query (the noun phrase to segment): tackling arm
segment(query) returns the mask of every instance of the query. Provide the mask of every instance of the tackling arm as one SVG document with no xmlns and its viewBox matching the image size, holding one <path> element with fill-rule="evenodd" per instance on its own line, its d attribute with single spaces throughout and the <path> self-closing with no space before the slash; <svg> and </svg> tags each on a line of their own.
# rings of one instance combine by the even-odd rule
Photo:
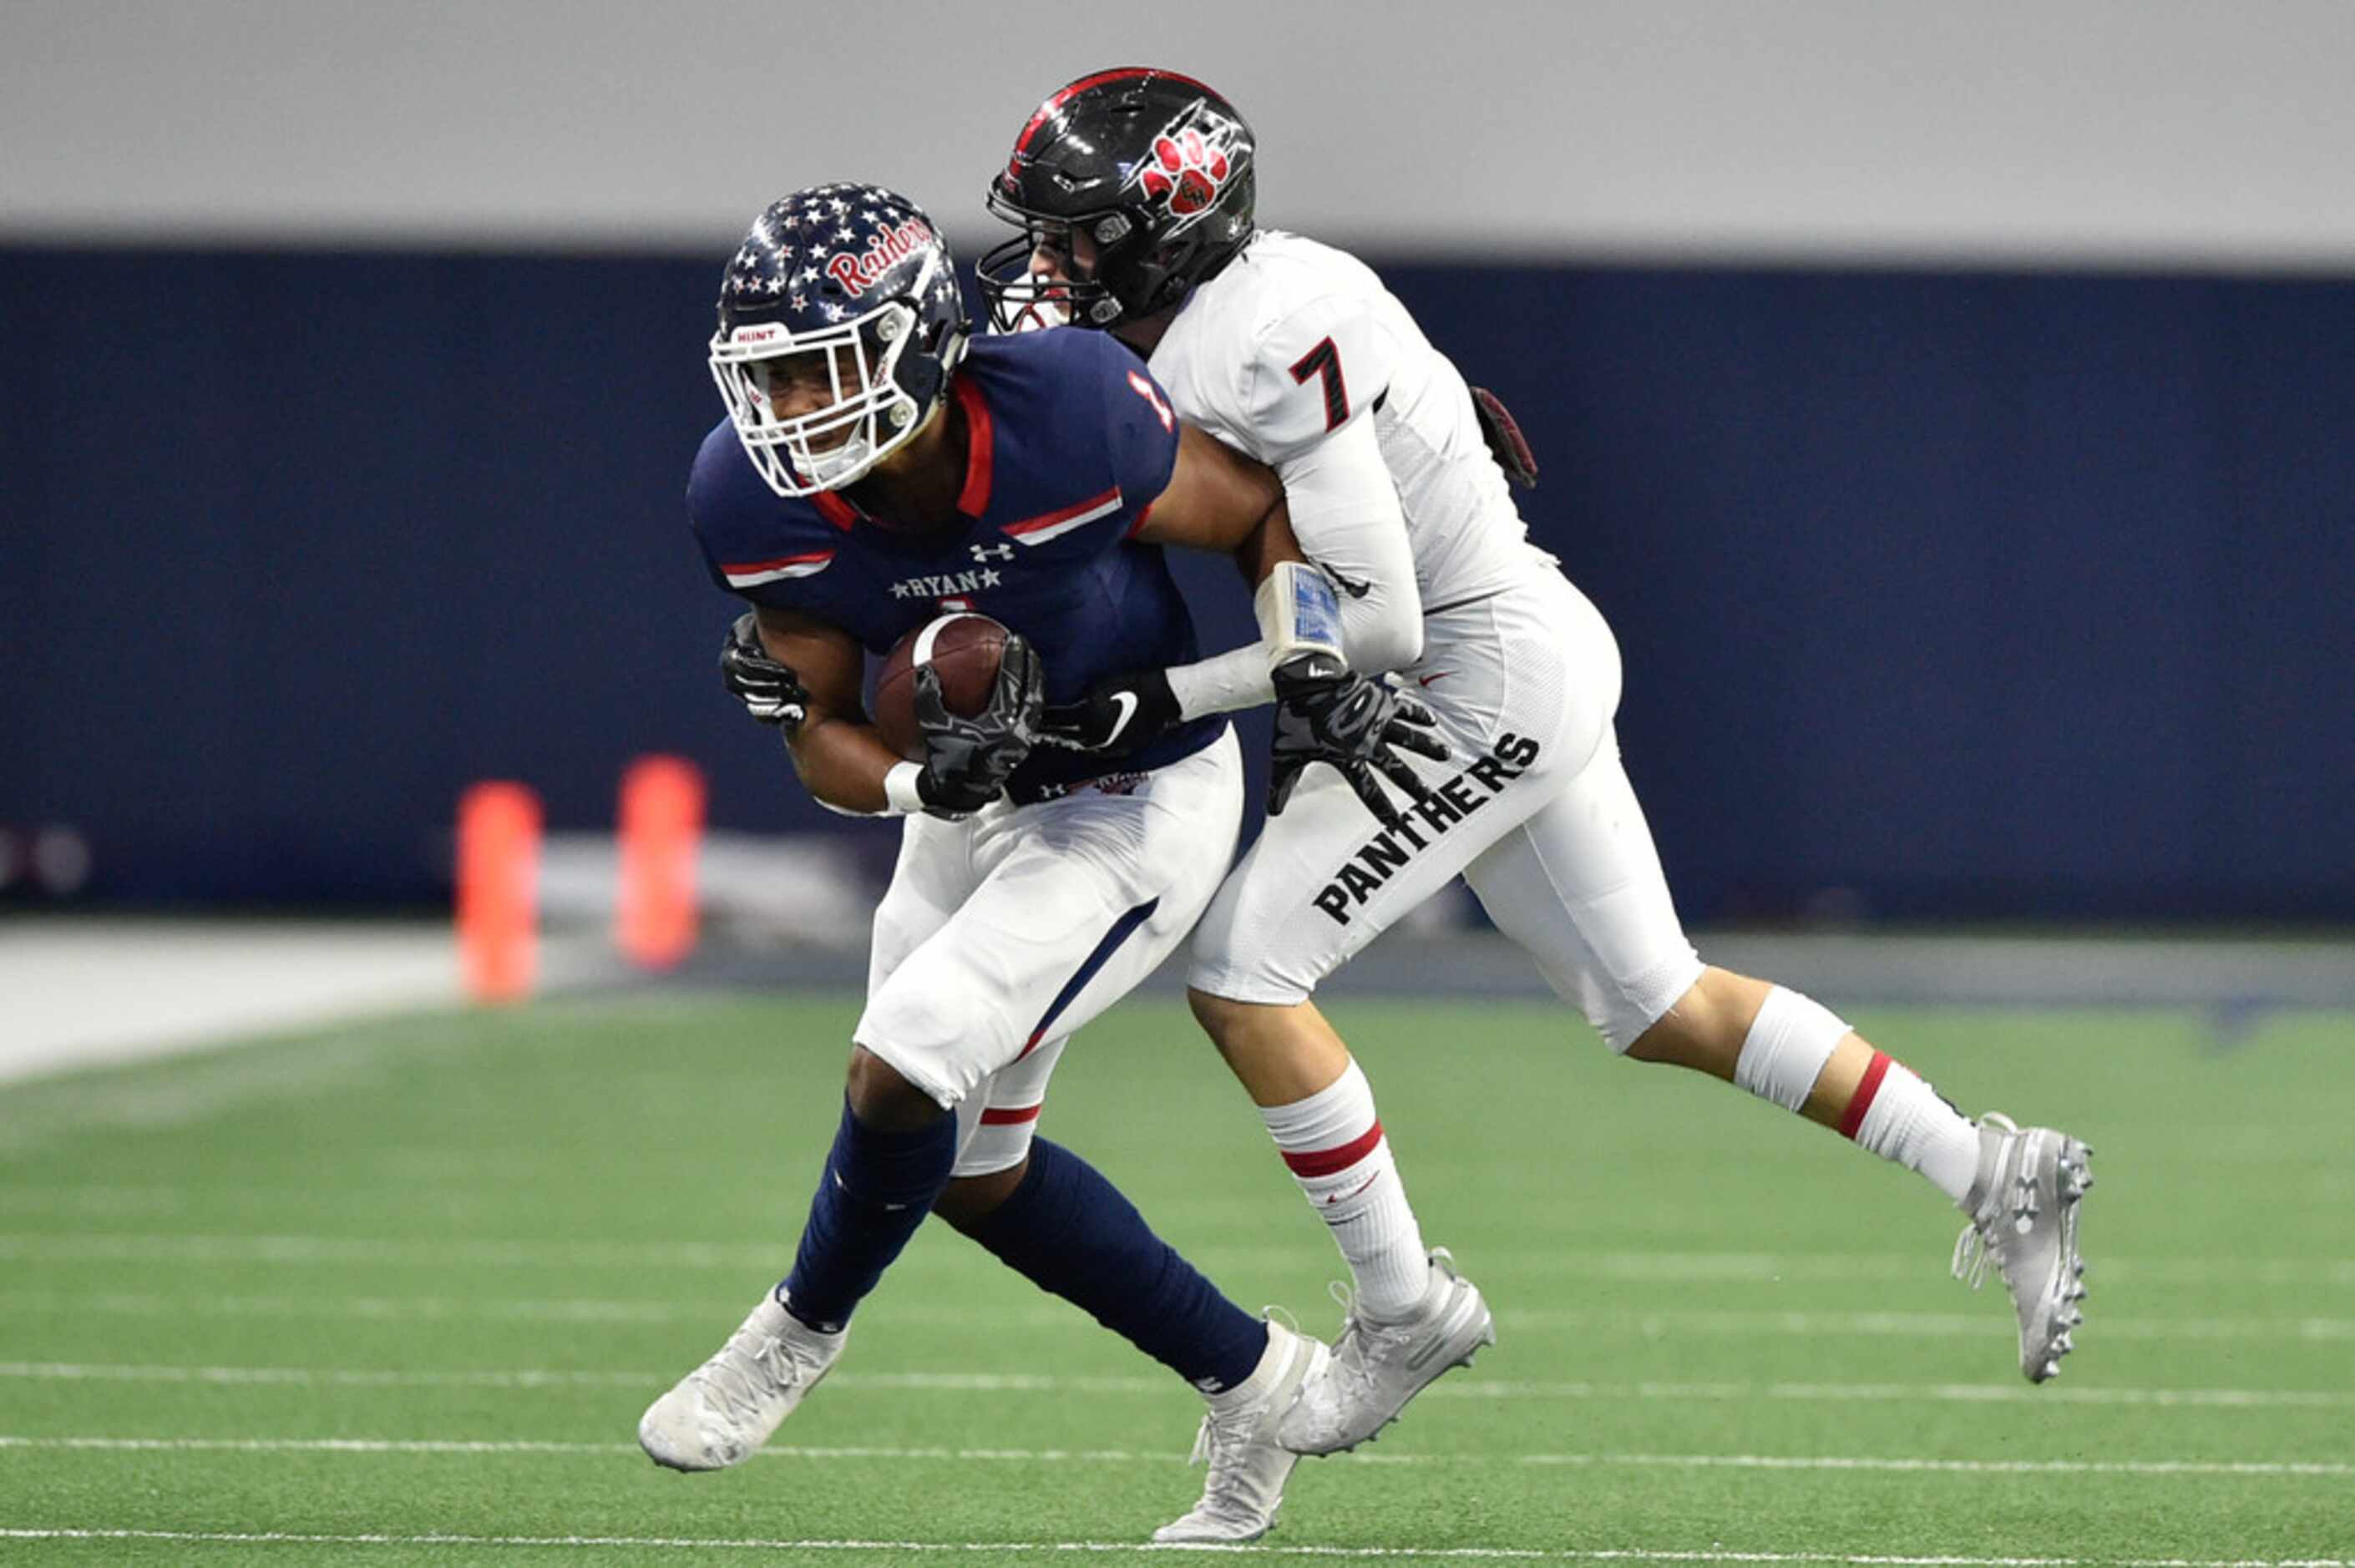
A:
<svg viewBox="0 0 2355 1568">
<path fill-rule="evenodd" d="M 1369 413 L 1362 413 L 1279 466 L 1294 532 L 1306 558 L 1324 570 L 1339 590 L 1343 643 L 1350 668 L 1369 673 L 1397 669 L 1420 658 L 1423 634 L 1422 609 L 1405 519 Z"/>
<path fill-rule="evenodd" d="M 1163 672 L 1177 720 L 1260 705 L 1273 698 L 1273 669 L 1299 651 L 1303 630 L 1291 610 L 1300 592 L 1327 609 L 1337 598 L 1328 580 L 1307 561 L 1291 528 L 1284 494 L 1273 470 L 1241 455 L 1193 426 L 1181 427 L 1178 458 L 1168 485 L 1152 505 L 1136 536 L 1144 542 L 1229 554 L 1258 593 L 1255 601 L 1263 640 L 1203 661 Z"/>
<path fill-rule="evenodd" d="M 1340 612 L 1334 586 L 1325 573 L 1303 557 L 1273 473 L 1189 426 L 1183 429 L 1173 477 L 1136 533 L 1141 541 L 1229 553 L 1257 588 L 1254 604 L 1263 640 L 1192 665 L 1133 672 L 1101 683 L 1082 699 L 1046 714 L 1046 731 L 1062 743 L 1100 750 L 1130 748 L 1169 726 L 1208 713 L 1279 702 L 1269 810 L 1279 813 L 1303 769 L 1316 760 L 1335 766 L 1377 819 L 1394 825 L 1400 813 L 1375 780 L 1378 771 L 1413 799 L 1429 789 L 1395 752 L 1400 747 L 1438 759 L 1447 755 L 1426 708 L 1377 681 L 1351 673 L 1341 655 Z"/>
</svg>

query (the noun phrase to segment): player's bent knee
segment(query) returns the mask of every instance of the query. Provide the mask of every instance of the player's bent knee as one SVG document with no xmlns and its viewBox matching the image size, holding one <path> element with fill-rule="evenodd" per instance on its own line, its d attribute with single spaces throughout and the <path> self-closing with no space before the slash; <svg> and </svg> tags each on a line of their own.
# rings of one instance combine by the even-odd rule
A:
<svg viewBox="0 0 2355 1568">
<path fill-rule="evenodd" d="M 1007 1169 L 981 1175 L 953 1178 L 935 1203 L 933 1212 L 960 1232 L 968 1234 L 1006 1202 L 1021 1183 L 1028 1170 L 1028 1154 Z"/>
<path fill-rule="evenodd" d="M 1703 980 L 1708 973 L 1689 948 L 1631 979 L 1556 988 L 1567 996 L 1574 991 L 1584 1013 L 1614 1054 L 1646 1062 L 1699 1065 L 1685 1059 L 1686 1045 L 1700 1020 L 1693 1008 L 1703 997 Z"/>
<path fill-rule="evenodd" d="M 1705 969 L 1656 1022 L 1641 1032 L 1625 1051 L 1636 1060 L 1679 1065 L 1732 1080 L 1743 1042 L 1767 995 L 1766 985 L 1721 969 Z"/>
<path fill-rule="evenodd" d="M 879 1055 L 863 1046 L 855 1046 L 847 1075 L 847 1092 L 853 1115 L 867 1125 L 883 1130 L 911 1130 L 926 1126 L 948 1112 L 926 1091 L 913 1084 Z"/>
<path fill-rule="evenodd" d="M 1266 1002 L 1241 1001 L 1189 987 L 1188 996 L 1193 1015 L 1222 1055 L 1240 1069 L 1243 1062 L 1260 1056 L 1286 1054 L 1294 1048 L 1303 1001 L 1294 1001 Z"/>
<path fill-rule="evenodd" d="M 1196 1022 L 1223 1049 L 1226 1037 L 1241 1027 L 1252 1004 L 1239 1001 L 1189 986 L 1188 991 L 1188 1004 Z"/>
</svg>

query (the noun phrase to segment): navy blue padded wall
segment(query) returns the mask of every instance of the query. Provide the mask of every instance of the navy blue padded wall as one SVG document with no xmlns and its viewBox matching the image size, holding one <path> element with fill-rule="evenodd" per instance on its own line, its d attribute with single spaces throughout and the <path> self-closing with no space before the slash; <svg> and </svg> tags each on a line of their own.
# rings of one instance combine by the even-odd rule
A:
<svg viewBox="0 0 2355 1568">
<path fill-rule="evenodd" d="M 2348 607 L 2355 597 L 2355 285 L 2328 282 L 1813 271 L 1413 267 L 1385 270 L 1438 344 L 1515 405 L 1547 466 L 1531 522 L 1617 625 L 1628 667 L 1621 736 L 1689 917 L 1791 913 L 1835 887 L 1891 916 L 2355 916 L 2355 662 Z M 685 461 L 719 409 L 700 359 L 714 268 L 700 260 L 0 249 L 0 821 L 77 821 L 98 842 L 101 895 L 129 898 L 417 899 L 439 895 L 450 805 L 473 778 L 525 778 L 567 828 L 606 821 L 619 768 L 641 750 L 684 750 L 712 773 L 716 820 L 750 828 L 831 828 L 718 691 L 711 657 L 730 606 L 703 577 L 679 515 Z M 1241 637 L 1248 620 L 1221 567 L 1193 569 L 1217 641 Z"/>
</svg>

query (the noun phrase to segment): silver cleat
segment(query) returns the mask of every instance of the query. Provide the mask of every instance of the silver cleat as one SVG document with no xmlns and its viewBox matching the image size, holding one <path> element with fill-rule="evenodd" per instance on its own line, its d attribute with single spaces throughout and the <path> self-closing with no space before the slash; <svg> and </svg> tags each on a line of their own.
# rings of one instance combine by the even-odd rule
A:
<svg viewBox="0 0 2355 1568">
<path fill-rule="evenodd" d="M 751 1457 L 829 1370 L 840 1353 L 847 1333 L 820 1334 L 790 1317 L 773 1292 L 757 1306 L 720 1350 L 646 1409 L 637 1430 L 642 1448 L 658 1464 L 685 1472 L 729 1467 Z"/>
<path fill-rule="evenodd" d="M 1276 1424 L 1307 1379 L 1320 1375 L 1331 1357 L 1326 1344 L 1271 1319 L 1267 1326 L 1271 1344 L 1285 1356 L 1274 1379 L 1263 1394 L 1240 1409 L 1204 1415 L 1189 1462 L 1207 1462 L 1209 1471 L 1200 1500 L 1187 1514 L 1154 1532 L 1156 1543 L 1241 1543 L 1257 1540 L 1273 1525 L 1285 1482 L 1299 1458 L 1276 1442 Z"/>
<path fill-rule="evenodd" d="M 1958 1237 L 1952 1263 L 1954 1276 L 1977 1289 L 1993 1264 L 2014 1299 L 2019 1324 L 2020 1369 L 2029 1381 L 2041 1383 L 2058 1374 L 2060 1360 L 2073 1349 L 2073 1330 L 2083 1323 L 2085 1265 L 2077 1251 L 2078 1206 L 2094 1183 L 2088 1146 L 2060 1132 L 2044 1128 L 2019 1128 L 2008 1118 L 1992 1112 L 1978 1120 L 1981 1149 L 1978 1172 L 1962 1207 L 1972 1217 Z"/>
<path fill-rule="evenodd" d="M 1492 1316 L 1478 1288 L 1456 1273 L 1451 1255 L 1444 1247 L 1430 1252 L 1431 1284 L 1420 1314 L 1400 1324 L 1374 1323 L 1359 1315 L 1345 1287 L 1335 1287 L 1347 1314 L 1327 1370 L 1304 1384 L 1300 1397 L 1282 1421 L 1278 1440 L 1297 1454 L 1322 1455 L 1347 1450 L 1375 1436 L 1420 1392 L 1452 1368 L 1470 1366 L 1477 1351 L 1496 1341 Z"/>
</svg>

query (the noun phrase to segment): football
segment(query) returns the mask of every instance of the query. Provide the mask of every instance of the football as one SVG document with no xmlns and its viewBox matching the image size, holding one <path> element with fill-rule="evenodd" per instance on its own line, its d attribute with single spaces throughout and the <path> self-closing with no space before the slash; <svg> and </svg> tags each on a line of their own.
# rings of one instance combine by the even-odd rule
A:
<svg viewBox="0 0 2355 1568">
<path fill-rule="evenodd" d="M 939 617 L 902 637 L 888 653 L 878 678 L 874 699 L 874 720 L 886 743 L 908 760 L 922 760 L 922 738 L 914 710 L 915 671 L 927 663 L 938 673 L 944 705 L 952 713 L 971 717 L 987 707 L 1000 665 L 1007 629 L 991 618 L 973 612 L 952 612 Z"/>
</svg>

